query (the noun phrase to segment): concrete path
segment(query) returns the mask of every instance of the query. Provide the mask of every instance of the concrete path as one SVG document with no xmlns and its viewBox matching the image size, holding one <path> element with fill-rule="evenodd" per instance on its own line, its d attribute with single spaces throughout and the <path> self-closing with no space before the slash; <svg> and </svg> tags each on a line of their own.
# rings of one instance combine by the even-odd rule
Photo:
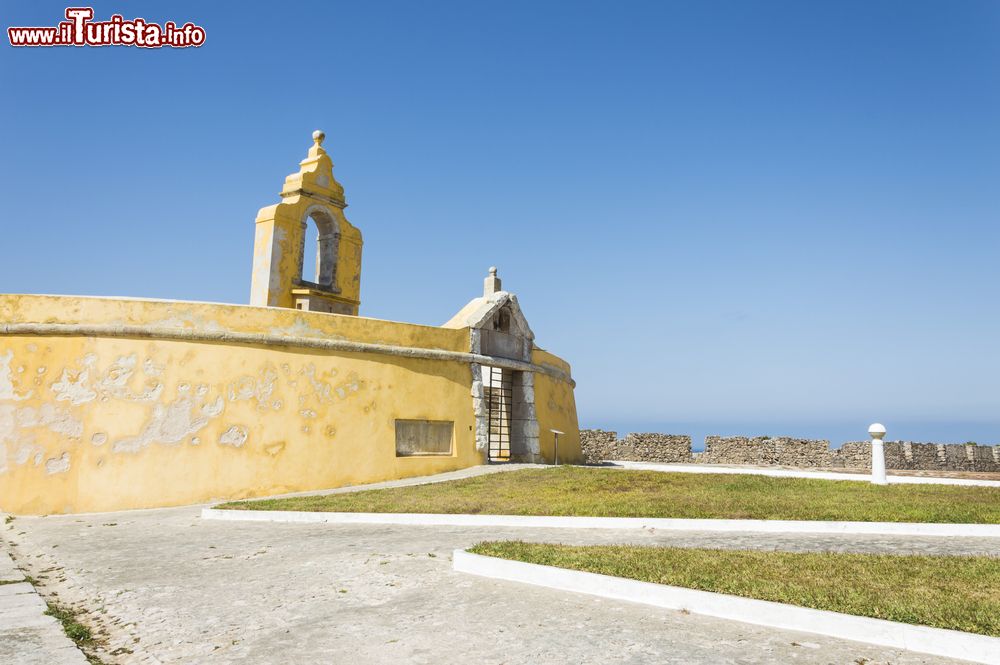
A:
<svg viewBox="0 0 1000 665">
<path fill-rule="evenodd" d="M 804 478 L 847 481 L 870 481 L 870 474 L 863 474 L 793 469 L 771 469 L 754 467 L 728 466 L 711 464 L 655 463 L 624 461 L 606 461 L 604 466 L 593 468 L 614 468 L 681 473 L 710 474 L 738 474 L 757 475 L 782 478 Z M 886 478 L 890 484 L 928 484 L 1000 487 L 1000 481 L 971 479 L 945 478 L 926 476 L 902 476 L 890 475 Z"/>
<path fill-rule="evenodd" d="M 57 620 L 44 614 L 47 608 L 46 604 L 17 568 L 6 551 L 0 548 L 0 662 L 21 665 L 87 665 L 87 660 L 73 642 L 66 636 Z"/>
<path fill-rule="evenodd" d="M 39 580 L 43 594 L 57 594 L 61 602 L 92 610 L 84 619 L 107 641 L 101 659 L 108 663 L 319 663 L 538 663 L 675 663 L 738 664 L 788 663 L 905 665 L 958 662 L 832 639 L 463 575 L 451 571 L 450 552 L 483 540 L 501 538 L 580 543 L 634 542 L 659 545 L 950 554 L 1000 553 L 1000 542 L 988 540 L 635 532 L 484 528 L 234 523 L 199 520 L 197 507 L 98 515 L 19 518 L 1 532 Z"/>
</svg>

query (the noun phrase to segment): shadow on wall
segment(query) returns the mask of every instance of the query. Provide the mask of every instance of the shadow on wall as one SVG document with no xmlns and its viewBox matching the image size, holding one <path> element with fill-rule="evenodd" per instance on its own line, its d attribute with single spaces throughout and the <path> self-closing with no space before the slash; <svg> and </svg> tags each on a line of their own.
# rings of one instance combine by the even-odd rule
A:
<svg viewBox="0 0 1000 665">
<path fill-rule="evenodd" d="M 692 453 L 690 436 L 654 433 L 630 433 L 620 440 L 615 431 L 580 430 L 581 447 L 585 461 L 592 464 L 604 461 L 635 461 L 669 463 L 694 463 L 767 466 L 785 466 L 801 468 L 838 468 L 868 470 L 871 465 L 871 446 L 869 441 L 847 442 L 837 449 L 831 449 L 829 440 L 804 439 L 788 437 L 774 437 L 706 436 L 704 453 Z M 973 444 L 945 444 L 902 441 L 885 441 L 886 468 L 897 470 L 922 470 L 1000 472 L 1000 446 L 988 446 Z"/>
</svg>

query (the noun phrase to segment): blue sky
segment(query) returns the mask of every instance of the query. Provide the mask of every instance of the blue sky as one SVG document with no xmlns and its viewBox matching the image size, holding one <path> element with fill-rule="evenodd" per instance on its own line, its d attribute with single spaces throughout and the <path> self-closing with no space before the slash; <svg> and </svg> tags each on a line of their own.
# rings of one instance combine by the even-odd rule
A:
<svg viewBox="0 0 1000 665">
<path fill-rule="evenodd" d="M 630 430 L 794 434 L 843 440 L 862 437 L 869 421 L 885 421 L 892 439 L 1000 442 L 1000 2 L 444 2 L 440 3 L 94 2 L 95 15 L 197 23 L 208 31 L 205 47 L 185 50 L 110 48 L 0 49 L 0 191 L 4 203 L 0 292 L 65 293 L 247 302 L 254 213 L 275 201 L 282 182 L 305 155 L 313 128 L 322 128 L 350 205 L 347 215 L 365 236 L 362 315 L 439 325 L 479 290 L 488 265 L 498 265 L 506 288 L 516 292 L 541 344 L 573 363 L 581 425 Z M 56 25 L 64 3 L 4 0 L 3 25 Z"/>
</svg>

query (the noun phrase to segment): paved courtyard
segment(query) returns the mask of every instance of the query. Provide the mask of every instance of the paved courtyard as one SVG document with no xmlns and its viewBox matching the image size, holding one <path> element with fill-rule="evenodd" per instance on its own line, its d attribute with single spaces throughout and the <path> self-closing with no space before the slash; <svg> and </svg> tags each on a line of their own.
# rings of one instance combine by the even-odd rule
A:
<svg viewBox="0 0 1000 665">
<path fill-rule="evenodd" d="M 639 542 L 677 545 L 886 552 L 983 553 L 1000 551 L 1000 542 L 981 539 L 930 539 L 842 536 L 775 536 L 720 534 L 461 528 L 220 522 L 200 520 L 198 507 L 109 514 L 18 518 L 1 529 L 17 562 L 39 581 L 42 594 L 90 611 L 84 619 L 106 643 L 101 658 L 108 663 L 507 663 L 771 663 L 902 664 L 959 662 L 867 645 L 778 630 L 458 574 L 450 568 L 450 551 L 485 539 L 512 538 L 566 542 Z"/>
</svg>

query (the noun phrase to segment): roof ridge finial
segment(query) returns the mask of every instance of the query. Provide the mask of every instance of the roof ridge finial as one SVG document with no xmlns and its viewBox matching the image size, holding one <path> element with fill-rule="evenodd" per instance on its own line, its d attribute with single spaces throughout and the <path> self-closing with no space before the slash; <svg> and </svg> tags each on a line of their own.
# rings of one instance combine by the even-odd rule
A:
<svg viewBox="0 0 1000 665">
<path fill-rule="evenodd" d="M 309 150 L 309 157 L 315 157 L 326 154 L 325 149 L 321 146 L 326 137 L 326 135 L 324 131 L 318 129 L 312 132 L 313 145 Z"/>
<path fill-rule="evenodd" d="M 489 268 L 488 275 L 484 281 L 484 297 L 489 298 L 494 294 L 501 291 L 502 284 L 500 279 L 497 275 L 497 269 L 494 265 Z"/>
</svg>

